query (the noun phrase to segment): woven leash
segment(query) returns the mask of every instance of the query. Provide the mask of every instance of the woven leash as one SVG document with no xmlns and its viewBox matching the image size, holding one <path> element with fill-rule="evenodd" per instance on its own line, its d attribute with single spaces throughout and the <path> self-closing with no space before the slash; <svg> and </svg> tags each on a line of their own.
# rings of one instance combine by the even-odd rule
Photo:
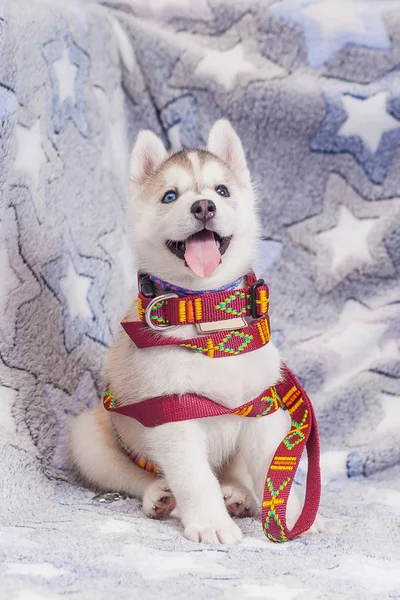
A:
<svg viewBox="0 0 400 600">
<path fill-rule="evenodd" d="M 283 542 L 295 538 L 309 529 L 315 521 L 319 506 L 321 494 L 320 449 L 317 423 L 311 400 L 295 376 L 285 364 L 284 369 L 283 381 L 278 382 L 276 389 L 291 418 L 291 429 L 276 450 L 268 471 L 265 484 L 262 508 L 262 521 L 265 535 L 274 542 Z M 308 458 L 308 467 L 305 499 L 303 509 L 292 529 L 288 530 L 286 519 L 288 499 L 300 461 L 306 447 Z"/>
<path fill-rule="evenodd" d="M 266 477 L 262 509 L 262 522 L 265 535 L 274 542 L 283 542 L 294 538 L 309 529 L 314 522 L 319 506 L 321 490 L 319 455 L 319 442 L 317 424 L 311 401 L 299 382 L 289 369 L 284 365 L 281 379 L 276 386 L 271 387 L 251 401 L 235 409 L 229 410 L 206 397 L 195 394 L 171 395 L 148 399 L 137 403 L 126 405 L 121 404 L 109 388 L 103 393 L 103 402 L 106 410 L 118 413 L 137 420 L 145 427 L 153 427 L 167 423 L 230 414 L 242 417 L 251 417 L 258 418 L 272 414 L 281 407 L 288 410 L 291 417 L 291 429 L 279 446 L 274 455 Z M 306 447 L 308 456 L 308 468 L 306 494 L 303 510 L 292 530 L 288 530 L 286 520 L 287 502 L 301 456 Z"/>
</svg>

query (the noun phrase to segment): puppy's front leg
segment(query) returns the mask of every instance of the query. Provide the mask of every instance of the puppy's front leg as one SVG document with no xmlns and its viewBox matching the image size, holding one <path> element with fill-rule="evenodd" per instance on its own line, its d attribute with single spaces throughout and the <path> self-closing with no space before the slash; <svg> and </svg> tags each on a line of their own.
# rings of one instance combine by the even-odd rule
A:
<svg viewBox="0 0 400 600">
<path fill-rule="evenodd" d="M 184 536 L 192 541 L 211 544 L 228 543 L 232 544 L 240 541 L 242 537 L 241 531 L 228 514 L 219 483 L 210 466 L 207 455 L 207 440 L 204 426 L 195 421 L 187 421 L 162 425 L 151 430 L 150 442 L 154 459 L 160 466 L 167 480 L 175 498 L 184 529 Z"/>
</svg>

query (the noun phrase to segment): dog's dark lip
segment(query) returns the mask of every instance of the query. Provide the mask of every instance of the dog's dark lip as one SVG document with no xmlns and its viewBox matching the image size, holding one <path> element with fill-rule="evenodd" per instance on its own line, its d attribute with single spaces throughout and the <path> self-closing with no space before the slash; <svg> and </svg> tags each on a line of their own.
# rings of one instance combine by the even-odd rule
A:
<svg viewBox="0 0 400 600">
<path fill-rule="evenodd" d="M 186 240 L 174 241 L 176 240 L 167 240 L 166 245 L 171 252 L 180 259 L 184 260 L 185 251 L 186 247 Z M 218 249 L 222 257 L 228 248 L 232 238 L 232 236 L 228 236 L 226 237 L 220 236 L 217 232 L 213 232 L 215 240 L 219 243 Z M 201 232 L 196 232 L 194 236 L 199 233 Z"/>
</svg>

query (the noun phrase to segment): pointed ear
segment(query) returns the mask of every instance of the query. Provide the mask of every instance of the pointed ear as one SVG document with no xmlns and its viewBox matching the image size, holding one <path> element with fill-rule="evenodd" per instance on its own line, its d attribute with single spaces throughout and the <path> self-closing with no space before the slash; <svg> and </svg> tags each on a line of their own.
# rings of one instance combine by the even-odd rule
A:
<svg viewBox="0 0 400 600">
<path fill-rule="evenodd" d="M 238 136 L 229 121 L 225 119 L 221 119 L 216 121 L 211 130 L 209 135 L 207 149 L 212 153 L 218 156 L 223 161 L 229 165 L 232 170 L 243 169 L 247 169 L 247 165 L 244 151 L 240 140 Z"/>
<path fill-rule="evenodd" d="M 130 180 L 135 183 L 141 185 L 153 174 L 163 161 L 167 158 L 168 154 L 160 138 L 149 130 L 140 131 L 131 154 L 130 165 Z"/>
</svg>

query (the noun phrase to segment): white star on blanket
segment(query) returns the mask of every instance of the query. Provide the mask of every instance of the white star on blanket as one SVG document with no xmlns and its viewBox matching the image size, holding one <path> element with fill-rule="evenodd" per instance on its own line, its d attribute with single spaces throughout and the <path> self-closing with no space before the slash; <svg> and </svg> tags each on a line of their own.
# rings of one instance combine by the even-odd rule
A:
<svg viewBox="0 0 400 600">
<path fill-rule="evenodd" d="M 309 143 L 311 150 L 332 154 L 352 154 L 373 183 L 381 184 L 385 181 L 400 144 L 399 80 L 400 82 L 400 72 L 395 68 L 367 85 L 338 79 L 326 78 L 322 80 L 322 89 L 326 107 L 325 116 Z M 347 168 L 344 162 L 343 168 Z"/>
<path fill-rule="evenodd" d="M 311 67 L 320 68 L 325 64 L 337 53 L 348 45 L 370 47 L 384 50 L 390 48 L 390 41 L 382 17 L 382 11 L 385 7 L 383 2 L 373 2 L 365 3 L 358 0 L 284 0 L 272 4 L 268 11 L 274 16 L 299 25 L 303 30 L 307 46 L 308 60 Z"/>
<path fill-rule="evenodd" d="M 29 105 L 18 108 L 18 120 L 12 132 L 15 137 L 15 154 L 13 158 L 13 169 L 11 177 L 12 184 L 9 191 L 9 197 L 14 196 L 14 186 L 26 189 L 30 198 L 27 202 L 31 201 L 35 210 L 35 217 L 40 224 L 45 220 L 46 214 L 47 190 L 50 183 L 57 179 L 62 175 L 64 167 L 60 154 L 47 134 L 46 123 L 40 113 L 41 91 L 39 90 L 32 95 Z"/>
<path fill-rule="evenodd" d="M 393 221 L 394 214 L 400 210 L 400 197 L 374 202 L 365 200 L 337 174 L 331 174 L 326 187 L 323 213 L 302 221 L 289 227 L 287 231 L 292 240 L 310 250 L 316 255 L 317 285 L 322 290 L 330 290 L 354 272 L 369 273 L 379 277 L 383 277 L 394 274 L 394 268 L 383 242 L 384 234 Z"/>
<path fill-rule="evenodd" d="M 372 369 L 378 365 L 394 359 L 400 360 L 400 352 L 394 325 L 400 318 L 400 307 L 395 302 L 371 308 L 355 300 L 350 299 L 345 302 L 338 320 L 318 334 L 297 345 L 298 350 L 310 349 L 314 353 L 324 350 L 324 354 L 334 363 L 334 384 L 338 385 L 345 380 L 349 380 L 358 374 Z"/>
<path fill-rule="evenodd" d="M 83 317 L 85 319 L 90 318 L 92 314 L 87 298 L 88 293 L 92 282 L 91 278 L 77 273 L 71 260 L 69 262 L 67 273 L 65 277 L 60 278 L 60 287 L 63 294 L 67 301 L 70 317 L 73 319 L 79 316 Z"/>
<path fill-rule="evenodd" d="M 78 252 L 70 234 L 66 230 L 62 239 L 59 258 L 51 261 L 42 267 L 42 275 L 48 287 L 61 304 L 64 324 L 63 332 L 66 350 L 70 352 L 75 346 L 81 342 L 84 335 L 103 345 L 107 345 L 111 337 L 108 321 L 103 307 L 102 300 L 109 283 L 110 273 L 110 266 L 109 262 L 96 257 L 87 257 Z"/>
<path fill-rule="evenodd" d="M 213 50 L 207 51 L 205 55 L 198 64 L 195 70 L 195 74 L 199 77 L 207 79 L 212 78 L 229 92 L 233 89 L 237 81 L 250 81 L 279 78 L 285 76 L 285 71 L 278 65 L 269 60 L 265 59 L 266 64 L 263 69 L 258 67 L 245 57 L 244 46 L 240 43 L 230 49 L 223 51 Z"/>
<path fill-rule="evenodd" d="M 326 332 L 324 339 L 324 344 L 335 353 L 339 360 L 337 366 L 339 375 L 345 372 L 350 376 L 353 371 L 358 372 L 367 368 L 374 360 L 380 356 L 383 350 L 379 343 L 388 326 L 383 318 L 379 319 L 367 308 L 362 304 L 349 299 L 345 304 L 339 318 L 337 326 Z"/>
<path fill-rule="evenodd" d="M 102 235 L 99 239 L 99 244 L 105 251 L 108 255 L 115 263 L 114 271 L 118 274 L 122 269 L 122 274 L 124 286 L 130 290 L 135 283 L 136 277 L 133 254 L 126 234 L 121 225 L 115 230 L 113 230 Z"/>
<path fill-rule="evenodd" d="M 62 104 L 66 99 L 70 98 L 72 103 L 75 104 L 75 81 L 78 69 L 75 64 L 71 63 L 68 48 L 64 46 L 61 57 L 59 60 L 54 61 L 53 66 L 56 76 L 58 84 L 58 89 L 60 101 Z"/>
<path fill-rule="evenodd" d="M 83 137 L 88 135 L 88 126 L 85 113 L 84 89 L 89 77 L 90 58 L 72 39 L 68 31 L 58 30 L 56 38 L 43 44 L 42 52 L 47 63 L 51 82 L 53 89 L 53 115 L 52 113 L 54 131 L 58 134 L 66 125 L 71 119 Z"/>
<path fill-rule="evenodd" d="M 285 77 L 287 73 L 282 67 L 260 53 L 257 38 L 256 24 L 252 15 L 247 14 L 217 38 L 202 35 L 190 36 L 186 32 L 179 33 L 178 39 L 184 50 L 171 76 L 170 82 L 172 86 L 186 89 L 198 85 L 199 80 L 208 82 L 212 81 L 218 86 L 230 92 L 238 85 L 245 86 L 254 81 L 260 81 L 271 80 Z"/>
<path fill-rule="evenodd" d="M 369 218 L 357 219 L 347 207 L 339 204 L 337 216 L 338 221 L 336 226 L 329 230 L 316 234 L 317 238 L 329 249 L 332 257 L 330 268 L 334 274 L 341 271 L 339 270 L 349 264 L 352 259 L 360 265 L 367 265 L 374 262 L 368 246 L 368 235 L 376 224 L 377 217 Z"/>
<path fill-rule="evenodd" d="M 338 131 L 338 135 L 348 137 L 355 136 L 359 137 L 372 153 L 377 152 L 383 134 L 394 129 L 400 128 L 400 122 L 387 112 L 388 92 L 382 91 L 368 98 L 357 98 L 350 95 L 344 95 L 342 101 L 348 116 L 345 122 Z"/>
</svg>

